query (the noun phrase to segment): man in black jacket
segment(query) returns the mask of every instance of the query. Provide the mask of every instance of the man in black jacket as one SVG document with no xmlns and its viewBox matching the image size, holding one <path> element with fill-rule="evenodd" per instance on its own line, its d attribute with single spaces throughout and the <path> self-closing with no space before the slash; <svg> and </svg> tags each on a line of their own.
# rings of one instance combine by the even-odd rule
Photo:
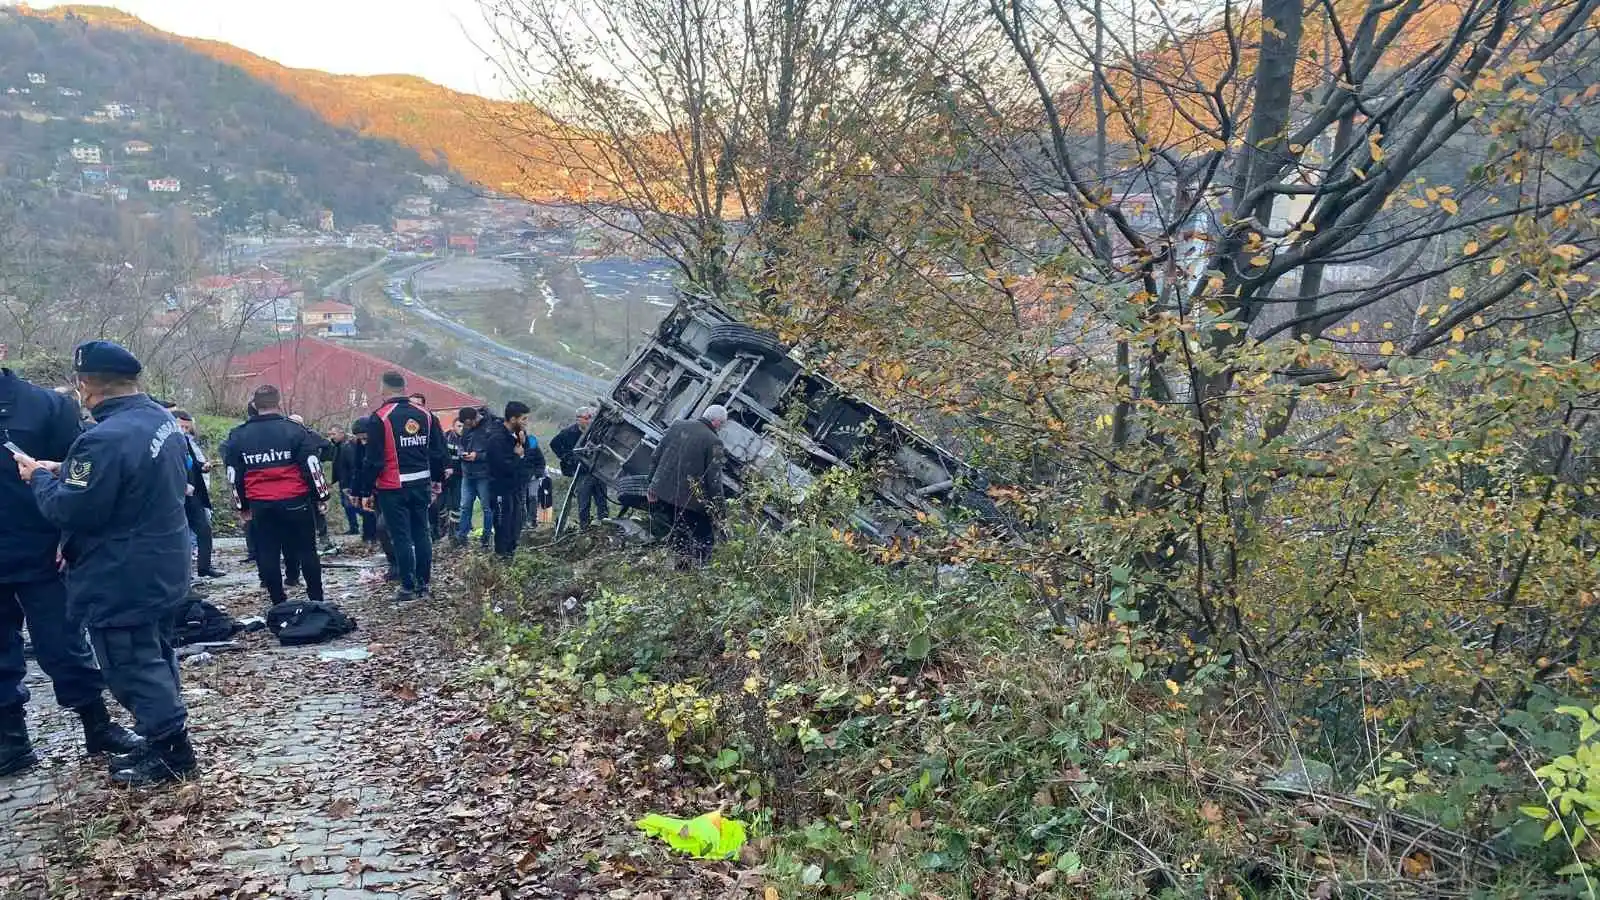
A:
<svg viewBox="0 0 1600 900">
<path fill-rule="evenodd" d="M 332 474 L 332 478 L 347 524 L 346 536 L 360 535 L 359 517 L 359 507 L 350 501 L 348 494 L 354 483 L 354 443 L 343 426 L 335 425 L 329 430 L 329 439 L 332 449 L 331 459 L 325 458 Z"/>
<path fill-rule="evenodd" d="M 26 770 L 39 762 L 29 739 L 24 712 L 30 694 L 24 682 L 27 672 L 21 630 L 26 623 L 39 665 L 50 678 L 56 703 L 77 713 L 82 721 L 89 754 L 131 752 L 139 746 L 139 739 L 111 720 L 102 695 L 106 686 L 80 625 L 66 615 L 67 596 L 57 558 L 61 532 L 41 515 L 28 484 L 9 473 L 0 473 L 0 777 Z M 34 385 L 0 368 L 0 437 L 36 459 L 63 460 L 81 430 L 77 406 L 70 398 Z"/>
<path fill-rule="evenodd" d="M 139 361 L 125 349 L 108 341 L 88 341 L 74 351 L 78 387 L 97 424 L 77 437 L 60 463 L 18 457 L 18 471 L 31 486 L 41 516 L 63 533 L 62 556 L 67 566 L 67 617 L 86 626 L 108 689 L 135 716 L 137 732 L 147 741 L 142 749 L 111 759 L 112 780 L 125 785 L 146 785 L 184 777 L 196 768 L 171 632 L 174 610 L 187 598 L 191 586 L 188 531 L 183 507 L 186 449 L 174 418 L 138 389 Z"/>
<path fill-rule="evenodd" d="M 324 601 L 320 562 L 317 553 L 315 507 L 327 500 L 328 492 L 319 452 L 321 443 L 307 428 L 284 417 L 280 411 L 281 396 L 276 386 L 264 385 L 255 391 L 253 401 L 259 413 L 233 431 L 229 441 L 229 455 L 225 461 L 242 518 L 253 523 L 256 533 L 258 570 L 272 605 L 287 601 L 279 559 L 284 550 L 303 574 L 309 600 Z"/>
<path fill-rule="evenodd" d="M 532 434 L 528 427 L 530 412 L 525 404 L 517 403 L 522 410 L 513 424 L 508 418 L 508 424 L 516 441 L 523 449 L 517 476 L 516 498 L 520 508 L 518 520 L 519 527 L 526 528 L 537 521 L 536 511 L 537 505 L 536 485 L 546 476 L 547 462 L 536 436 Z"/>
<path fill-rule="evenodd" d="M 367 444 L 361 476 L 362 489 L 382 512 L 393 546 L 400 587 L 394 598 L 398 603 L 427 596 L 431 582 L 432 552 L 429 512 L 434 497 L 442 488 L 444 472 L 443 434 L 437 420 L 425 409 L 414 406 L 405 392 L 404 376 L 391 370 L 382 376 L 382 388 L 390 397 L 366 422 Z"/>
<path fill-rule="evenodd" d="M 493 497 L 490 485 L 487 446 L 489 431 L 486 426 L 491 418 L 486 411 L 464 406 L 458 413 L 463 430 L 460 442 L 462 478 L 459 518 L 455 535 L 456 542 L 463 545 L 471 535 L 474 504 L 481 506 L 483 523 L 479 546 L 488 547 L 492 538 L 494 526 Z"/>
<path fill-rule="evenodd" d="M 173 414 L 183 432 L 187 448 L 187 471 L 188 483 L 186 487 L 185 510 L 190 530 L 195 535 L 197 574 L 205 578 L 222 577 L 223 573 L 213 567 L 213 534 L 211 526 L 212 505 L 206 474 L 212 468 L 198 444 L 192 414 L 179 408 Z"/>
<path fill-rule="evenodd" d="M 704 564 L 709 558 L 716 537 L 712 515 L 721 503 L 724 447 L 717 433 L 729 417 L 726 408 L 720 405 L 711 405 L 698 418 L 675 422 L 660 441 L 654 456 L 654 467 L 647 495 L 656 532 L 664 534 L 679 556 L 679 568 Z"/>
<path fill-rule="evenodd" d="M 574 492 L 579 506 L 578 514 L 580 528 L 587 528 L 591 521 L 591 508 L 602 521 L 610 516 L 605 486 L 593 473 L 575 450 L 594 419 L 595 410 L 591 407 L 582 407 L 576 411 L 575 423 L 563 429 L 551 442 L 551 451 L 559 460 L 563 473 L 575 480 Z"/>
<path fill-rule="evenodd" d="M 288 415 L 289 420 L 301 426 L 309 432 L 316 444 L 318 457 L 322 464 L 323 472 L 327 473 L 331 468 L 335 451 L 332 442 L 306 424 L 303 417 L 297 414 Z M 325 554 L 335 553 L 338 548 L 331 538 L 325 512 L 319 505 L 313 505 L 313 513 L 321 552 Z"/>
<path fill-rule="evenodd" d="M 500 557 L 509 558 L 514 554 L 521 531 L 521 515 L 523 506 L 517 494 L 521 485 L 526 448 L 518 433 L 529 411 L 528 405 L 512 400 L 505 406 L 505 420 L 490 418 L 484 426 L 486 433 L 486 451 L 494 514 L 494 551 Z"/>
</svg>

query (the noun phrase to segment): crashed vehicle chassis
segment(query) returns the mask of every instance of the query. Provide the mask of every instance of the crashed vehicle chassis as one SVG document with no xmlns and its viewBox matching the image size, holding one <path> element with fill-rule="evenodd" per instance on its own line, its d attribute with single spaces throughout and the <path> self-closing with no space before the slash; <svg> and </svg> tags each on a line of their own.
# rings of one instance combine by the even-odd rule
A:
<svg viewBox="0 0 1600 900">
<path fill-rule="evenodd" d="M 748 483 L 760 478 L 799 500 L 821 474 L 832 468 L 867 473 L 872 499 L 853 517 L 856 527 L 882 540 L 925 521 L 943 521 L 952 505 L 986 520 L 997 514 L 980 473 L 872 405 L 851 396 L 830 379 L 807 368 L 776 337 L 737 322 L 729 312 L 708 298 L 684 294 L 650 339 L 636 349 L 601 403 L 577 450 L 623 508 L 643 508 L 656 447 L 671 423 L 696 416 L 715 403 L 727 407 L 730 418 L 719 434 L 727 451 L 723 485 L 728 496 L 740 496 Z M 570 490 L 556 527 L 559 534 L 570 506 Z M 782 524 L 782 514 L 769 504 L 765 512 Z"/>
</svg>

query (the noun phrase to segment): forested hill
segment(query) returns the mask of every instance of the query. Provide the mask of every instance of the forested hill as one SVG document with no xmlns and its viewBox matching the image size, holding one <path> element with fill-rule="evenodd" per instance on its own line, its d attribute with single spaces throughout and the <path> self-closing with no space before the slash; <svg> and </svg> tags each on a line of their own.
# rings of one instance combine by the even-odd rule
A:
<svg viewBox="0 0 1600 900">
<path fill-rule="evenodd" d="M 328 122 L 366 136 L 404 144 L 431 161 L 445 164 L 474 182 L 489 189 L 544 199 L 568 197 L 587 189 L 576 175 L 551 161 L 561 155 L 551 142 L 562 126 L 527 105 L 502 102 L 457 92 L 415 76 L 395 75 L 364 77 L 337 75 L 315 70 L 289 68 L 226 43 L 183 37 L 159 31 L 135 17 L 114 9 L 91 6 L 65 6 L 30 13 L 39 17 L 70 18 L 103 29 L 114 29 L 175 44 L 240 69 L 294 98 Z"/>
<path fill-rule="evenodd" d="M 423 160 L 413 149 L 332 125 L 314 111 L 242 69 L 198 52 L 154 31 L 101 26 L 74 15 L 52 18 L 18 12 L 0 12 L 0 186 L 13 193 L 106 194 L 125 189 L 127 201 L 185 205 L 191 212 L 237 230 L 271 212 L 292 220 L 313 220 L 322 209 L 331 209 L 340 224 L 386 222 L 396 201 L 421 189 L 416 175 L 444 170 Z M 99 148 L 99 158 L 70 155 L 75 143 Z M 177 191 L 151 191 L 150 182 L 176 178 Z"/>
</svg>

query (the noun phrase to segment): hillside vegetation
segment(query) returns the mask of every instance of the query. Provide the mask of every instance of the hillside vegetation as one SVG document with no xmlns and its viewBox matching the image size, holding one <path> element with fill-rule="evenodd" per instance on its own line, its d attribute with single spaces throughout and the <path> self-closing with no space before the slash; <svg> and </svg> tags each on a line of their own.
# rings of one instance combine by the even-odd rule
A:
<svg viewBox="0 0 1600 900">
<path fill-rule="evenodd" d="M 785 896 L 1593 897 L 1600 861 L 1595 672 L 1600 671 L 1600 532 L 1595 503 L 1600 432 L 1600 161 L 1595 0 L 1501 3 L 1275 1 L 1203 14 L 1161 3 L 917 2 L 886 16 L 848 1 L 703 4 L 689 22 L 672 0 L 622 4 L 580 46 L 565 40 L 576 0 L 513 0 L 526 81 L 606 141 L 605 173 L 631 201 L 637 230 L 694 282 L 794 345 L 798 354 L 946 441 L 991 475 L 1003 522 L 922 520 L 919 539 L 882 543 L 847 530 L 851 478 L 830 479 L 794 512 L 803 525 L 783 534 L 738 526 L 709 574 L 671 581 L 578 553 L 546 566 L 561 589 L 494 623 L 507 706 L 536 722 L 574 708 L 644 739 L 641 759 L 663 749 L 703 794 L 767 821 Z"/>
<path fill-rule="evenodd" d="M 296 101 L 335 126 L 411 148 L 436 165 L 448 166 L 469 180 L 490 189 L 536 199 L 561 199 L 586 190 L 582 180 L 556 162 L 556 149 L 540 136 L 559 132 L 560 125 L 537 110 L 454 91 L 417 77 L 398 75 L 364 77 L 336 75 L 320 71 L 289 68 L 226 43 L 168 35 L 119 10 L 92 6 L 60 6 L 36 14 L 54 17 L 74 16 L 100 27 L 158 37 L 238 69 Z"/>
<path fill-rule="evenodd" d="M 242 69 L 177 45 L 153 32 L 101 27 L 84 21 L 7 15 L 0 17 L 0 92 L 16 87 L 30 92 L 0 95 L 0 157 L 4 178 L 14 189 L 93 191 L 66 153 L 75 141 L 100 147 L 110 183 L 128 186 L 130 200 L 159 208 L 178 203 L 235 231 L 270 213 L 312 225 L 320 209 L 332 209 L 337 222 L 386 224 L 396 201 L 421 189 L 415 175 L 434 170 L 415 153 L 394 143 L 362 137 L 321 117 Z M 152 196 L 145 184 L 151 178 L 176 178 L 187 189 L 166 197 Z M 122 150 L 127 141 L 143 141 L 151 148 L 140 156 Z M 116 117 L 99 115 L 109 103 L 127 109 Z M 29 85 L 28 72 L 44 76 L 45 84 Z"/>
</svg>

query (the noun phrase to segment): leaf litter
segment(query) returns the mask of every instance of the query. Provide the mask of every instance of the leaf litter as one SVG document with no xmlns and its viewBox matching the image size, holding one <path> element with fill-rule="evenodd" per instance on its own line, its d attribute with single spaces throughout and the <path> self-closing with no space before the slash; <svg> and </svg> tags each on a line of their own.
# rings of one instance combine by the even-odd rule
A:
<svg viewBox="0 0 1600 900">
<path fill-rule="evenodd" d="M 371 888 L 409 897 L 673 898 L 762 896 L 762 881 L 739 862 L 684 861 L 638 832 L 632 823 L 653 810 L 691 810 L 699 800 L 681 772 L 663 772 L 641 759 L 637 737 L 575 714 L 553 738 L 534 737 L 516 723 L 492 716 L 493 689 L 473 678 L 471 647 L 456 645 L 462 611 L 445 604 L 393 608 L 377 596 L 382 584 L 362 581 L 350 604 L 359 615 L 373 666 L 322 665 L 312 653 L 281 650 L 264 631 L 242 637 L 243 650 L 183 676 L 203 772 L 197 780 L 164 791 L 113 791 L 93 761 L 51 771 L 60 797 L 37 814 L 48 833 L 33 871 L 14 871 L 0 855 L 0 895 L 21 897 L 236 898 L 289 896 L 298 892 L 291 879 L 345 875 L 350 888 L 374 868 L 356 845 L 339 845 L 333 832 L 317 848 L 315 824 L 352 827 L 382 837 L 383 857 L 407 857 L 419 863 L 414 878 Z M 359 711 L 337 715 L 337 734 L 281 737 L 277 730 L 289 695 L 304 702 L 339 702 L 359 697 Z M 212 599 L 242 609 L 260 601 L 256 591 L 236 591 Z M 316 749 L 315 765 L 262 767 Z M 355 586 L 357 574 L 330 569 L 331 589 Z M 442 572 L 439 594 L 452 597 L 459 587 Z"/>
</svg>

